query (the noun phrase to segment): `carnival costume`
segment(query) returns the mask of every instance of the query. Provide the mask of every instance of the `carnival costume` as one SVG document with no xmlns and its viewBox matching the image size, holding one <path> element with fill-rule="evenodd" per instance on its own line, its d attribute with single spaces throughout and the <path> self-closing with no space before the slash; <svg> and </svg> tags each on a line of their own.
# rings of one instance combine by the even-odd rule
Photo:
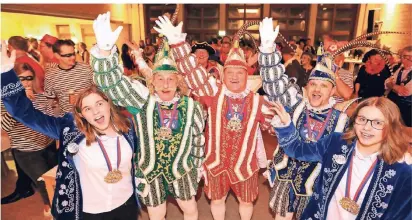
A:
<svg viewBox="0 0 412 220">
<path fill-rule="evenodd" d="M 235 192 L 236 196 L 244 202 L 249 203 L 254 201 L 258 194 L 258 173 L 259 167 L 264 168 L 267 162 L 263 144 L 259 141 L 260 129 L 265 122 L 270 122 L 273 115 L 269 110 L 267 101 L 261 96 L 250 91 L 248 87 L 242 93 L 233 93 L 223 84 L 217 84 L 213 78 L 209 78 L 206 69 L 197 63 L 195 55 L 191 53 L 191 47 L 185 40 L 186 34 L 181 33 L 181 24 L 176 27 L 172 26 L 166 18 L 157 23 L 161 29 L 154 27 L 158 32 L 163 34 L 167 37 L 170 44 L 179 70 L 185 77 L 186 82 L 191 89 L 194 96 L 198 96 L 207 110 L 208 116 L 206 135 L 206 155 L 204 165 L 207 174 L 205 178 L 205 193 L 211 200 L 219 200 L 226 196 L 230 188 Z M 247 70 L 247 66 L 243 52 L 238 46 L 240 31 L 225 63 L 224 69 L 231 68 L 239 68 Z"/>
<path fill-rule="evenodd" d="M 271 53 L 261 52 L 259 60 L 261 67 L 261 74 L 264 81 L 264 90 L 270 95 L 270 99 L 281 102 L 288 110 L 292 117 L 292 121 L 296 125 L 300 139 L 306 142 L 314 142 L 334 132 L 342 132 L 346 126 L 348 117 L 347 115 L 333 108 L 335 101 L 331 96 L 327 105 L 317 108 L 312 107 L 307 99 L 302 97 L 297 93 L 298 89 L 294 84 L 290 82 L 283 69 L 276 69 L 272 66 L 281 60 L 279 52 L 275 51 Z M 272 188 L 269 205 L 274 212 L 279 214 L 285 216 L 287 212 L 296 212 L 298 219 L 306 206 L 313 192 L 313 187 L 319 173 L 321 164 L 317 163 L 300 161 L 287 156 L 281 148 L 277 147 L 274 153 L 274 157 L 269 166 L 269 181 Z M 332 62 L 330 55 L 319 52 L 318 62 L 314 69 L 309 76 L 309 80 L 322 80 L 330 82 L 335 86 L 334 64 Z"/>
<path fill-rule="evenodd" d="M 136 124 L 135 129 L 140 139 L 139 150 L 136 154 L 136 168 L 135 177 L 138 184 L 136 189 L 142 202 L 147 206 L 155 207 L 165 202 L 168 195 L 181 200 L 189 200 L 197 193 L 198 183 L 200 179 L 203 159 L 205 138 L 203 134 L 204 128 L 204 121 L 203 110 L 200 104 L 192 99 L 177 92 L 173 100 L 169 101 L 163 101 L 138 81 L 132 81 L 123 74 L 123 69 L 119 63 L 118 55 L 115 48 L 111 48 L 111 54 L 106 57 L 99 56 L 99 50 L 103 48 L 99 44 L 99 39 L 111 33 L 110 25 L 108 31 L 103 25 L 94 27 L 98 44 L 91 49 L 92 59 L 91 65 L 94 70 L 94 79 L 99 88 L 112 99 L 115 105 L 126 107 L 128 111 L 132 114 Z M 165 40 L 163 47 L 156 55 L 154 66 L 150 76 L 161 73 L 169 73 L 178 74 L 175 63 L 170 56 L 168 44 Z M 151 70 L 139 56 L 139 69 Z"/>
</svg>

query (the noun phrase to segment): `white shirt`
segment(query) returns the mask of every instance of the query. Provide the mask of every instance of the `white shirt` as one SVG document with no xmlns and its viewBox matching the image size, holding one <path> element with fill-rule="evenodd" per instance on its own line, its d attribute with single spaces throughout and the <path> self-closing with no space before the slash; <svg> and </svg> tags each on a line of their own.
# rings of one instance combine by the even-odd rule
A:
<svg viewBox="0 0 412 220">
<path fill-rule="evenodd" d="M 119 169 L 122 174 L 122 178 L 119 182 L 110 184 L 105 182 L 104 178 L 109 172 L 104 156 L 97 142 L 92 143 L 90 146 L 86 146 L 86 138 L 79 145 L 79 152 L 73 156 L 75 165 L 79 173 L 83 200 L 83 212 L 94 214 L 112 211 L 122 205 L 130 198 L 133 193 L 133 188 L 131 171 L 132 167 L 131 161 L 133 154 L 132 148 L 124 137 L 120 135 L 121 163 Z M 113 169 L 117 169 L 117 137 L 101 136 L 99 137 L 102 142 L 110 160 Z"/>
<path fill-rule="evenodd" d="M 356 147 L 355 156 L 353 159 L 352 175 L 352 179 L 350 185 L 350 198 L 353 199 L 355 194 L 363 179 L 370 167 L 378 156 L 379 152 L 377 152 L 368 156 L 364 156 L 359 152 L 358 147 Z M 340 182 L 329 204 L 327 216 L 326 220 L 355 220 L 358 215 L 354 215 L 342 208 L 339 202 L 345 195 L 348 170 L 347 169 Z M 359 196 L 359 198 L 356 203 L 361 207 L 363 201 L 373 175 L 373 172 L 370 177 L 362 191 Z"/>
</svg>

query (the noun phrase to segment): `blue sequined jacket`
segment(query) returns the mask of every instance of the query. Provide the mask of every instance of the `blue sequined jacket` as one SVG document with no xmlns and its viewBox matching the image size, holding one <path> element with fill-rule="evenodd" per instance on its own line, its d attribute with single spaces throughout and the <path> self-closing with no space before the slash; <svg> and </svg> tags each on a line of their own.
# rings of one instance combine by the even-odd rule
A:
<svg viewBox="0 0 412 220">
<path fill-rule="evenodd" d="M 60 146 L 58 156 L 58 166 L 56 176 L 56 184 L 54 196 L 52 203 L 52 214 L 56 220 L 79 220 L 83 219 L 82 214 L 82 193 L 79 176 L 73 160 L 73 156 L 68 150 L 68 145 L 79 144 L 85 138 L 84 134 L 79 131 L 74 121 L 74 117 L 70 112 L 61 117 L 54 117 L 46 115 L 33 107 L 32 103 L 26 96 L 24 88 L 13 70 L 9 71 L 1 74 L 1 84 L 2 92 L 1 97 L 7 110 L 15 119 L 32 129 L 60 141 Z M 132 125 L 127 133 L 123 134 L 135 153 L 138 146 L 138 139 Z M 132 178 L 136 200 L 138 202 L 135 184 L 135 178 Z M 134 176 L 134 164 L 131 160 L 132 166 L 131 175 Z"/>
<path fill-rule="evenodd" d="M 279 144 L 288 156 L 304 161 L 321 162 L 322 166 L 319 176 L 319 180 L 315 186 L 315 190 L 309 203 L 302 215 L 301 219 L 309 220 L 322 219 L 326 219 L 328 212 L 328 206 L 347 168 L 349 163 L 348 159 L 354 151 L 355 144 L 349 144 L 341 138 L 342 133 L 333 133 L 325 137 L 314 143 L 306 143 L 299 140 L 297 131 L 292 122 L 289 126 L 281 128 L 275 128 L 279 140 Z M 412 167 L 410 164 L 410 155 L 405 155 L 404 159 L 393 164 L 385 163 L 379 156 L 378 163 L 375 169 L 364 199 L 361 205 L 357 220 L 374 220 L 378 219 L 393 220 L 401 220 L 412 219 Z"/>
</svg>

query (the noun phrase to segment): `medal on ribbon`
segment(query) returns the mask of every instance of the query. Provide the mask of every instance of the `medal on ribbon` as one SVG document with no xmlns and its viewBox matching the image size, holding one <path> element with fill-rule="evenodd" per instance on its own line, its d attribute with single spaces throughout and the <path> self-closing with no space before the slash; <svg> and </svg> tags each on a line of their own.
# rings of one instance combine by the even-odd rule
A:
<svg viewBox="0 0 412 220">
<path fill-rule="evenodd" d="M 163 111 L 162 112 L 161 107 L 157 102 L 158 113 L 159 111 L 160 123 L 161 126 L 158 132 L 158 134 L 161 140 L 166 141 L 170 140 L 172 137 L 172 131 L 171 126 L 175 124 L 174 122 L 177 115 L 177 108 L 178 102 L 177 102 L 175 103 L 174 104 L 173 111 L 169 120 L 169 124 L 168 125 L 166 121 L 165 123 L 165 115 Z"/>
<path fill-rule="evenodd" d="M 343 209 L 349 212 L 354 215 L 358 214 L 360 210 L 360 206 L 357 203 L 358 200 L 360 195 L 368 180 L 371 178 L 373 171 L 377 164 L 377 158 L 371 166 L 362 180 L 352 200 L 350 197 L 351 179 L 352 175 L 353 159 L 355 156 L 355 152 L 354 150 L 352 157 L 351 157 L 347 175 L 347 180 L 346 184 L 345 197 L 342 198 L 339 202 L 339 203 Z"/>
<path fill-rule="evenodd" d="M 117 139 L 117 169 L 114 169 L 112 168 L 110 158 L 109 158 L 107 153 L 103 144 L 98 137 L 96 139 L 102 152 L 109 170 L 108 174 L 104 177 L 104 181 L 107 183 L 111 183 L 110 184 L 119 182 L 122 178 L 122 175 L 120 171 L 119 172 L 119 168 L 121 160 L 121 156 L 120 141 L 118 136 Z"/>
<path fill-rule="evenodd" d="M 324 132 L 329 121 L 330 117 L 332 113 L 332 107 L 328 112 L 328 114 L 324 121 L 322 122 L 318 122 L 310 117 L 310 114 L 307 108 L 306 111 L 306 116 L 308 135 L 308 141 L 313 142 L 317 142 L 317 140 L 319 140 Z M 320 127 L 320 129 L 317 129 L 317 134 L 316 136 L 314 131 L 315 131 L 317 123 L 321 124 Z"/>
</svg>

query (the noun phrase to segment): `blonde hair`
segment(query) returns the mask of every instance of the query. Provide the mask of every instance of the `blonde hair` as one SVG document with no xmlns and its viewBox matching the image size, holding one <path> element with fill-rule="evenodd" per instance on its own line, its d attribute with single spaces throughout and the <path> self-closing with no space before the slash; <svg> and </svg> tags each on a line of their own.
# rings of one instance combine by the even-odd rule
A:
<svg viewBox="0 0 412 220">
<path fill-rule="evenodd" d="M 355 132 L 354 127 L 355 120 L 358 115 L 360 110 L 365 107 L 371 106 L 375 107 L 381 111 L 385 118 L 385 126 L 383 130 L 383 139 L 381 147 L 381 156 L 384 161 L 389 164 L 392 164 L 401 159 L 407 152 L 411 153 L 412 151 L 409 145 L 409 137 L 407 133 L 407 128 L 404 124 L 400 114 L 400 111 L 396 104 L 384 97 L 373 97 L 367 99 L 363 101 L 358 105 L 350 119 L 348 128 L 341 138 L 345 140 L 350 144 L 355 140 L 356 136 Z"/>
<path fill-rule="evenodd" d="M 177 84 L 177 88 L 176 92 L 180 95 L 185 95 L 187 96 L 189 92 L 189 89 L 182 75 L 178 74 L 176 74 L 178 82 Z M 152 95 L 155 93 L 155 89 L 153 83 L 154 78 L 156 74 L 153 74 L 152 76 L 148 78 L 147 82 L 147 86 L 151 95 Z"/>
<path fill-rule="evenodd" d="M 100 96 L 109 103 L 110 109 L 110 118 L 112 125 L 119 134 L 128 132 L 131 126 L 130 122 L 125 116 L 120 113 L 120 111 L 104 93 L 95 86 L 92 86 L 87 89 L 83 90 L 78 96 L 73 106 L 74 118 L 77 126 L 80 131 L 85 135 L 86 139 L 86 145 L 88 146 L 96 140 L 96 133 L 101 134 L 81 115 L 82 103 L 83 99 L 87 96 L 91 94 L 96 94 Z"/>
</svg>

